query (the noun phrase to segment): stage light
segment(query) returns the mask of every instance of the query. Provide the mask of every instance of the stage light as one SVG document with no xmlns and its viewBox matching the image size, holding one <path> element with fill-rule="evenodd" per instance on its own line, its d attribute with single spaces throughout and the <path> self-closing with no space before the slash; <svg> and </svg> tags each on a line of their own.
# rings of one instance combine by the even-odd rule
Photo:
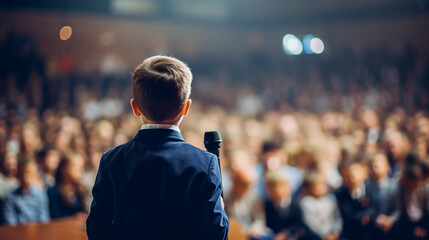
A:
<svg viewBox="0 0 429 240">
<path fill-rule="evenodd" d="M 311 39 L 310 43 L 310 47 L 313 52 L 317 54 L 321 54 L 324 50 L 324 45 L 323 41 L 319 38 L 314 38 L 312 39 Z"/>
<path fill-rule="evenodd" d="M 59 34 L 61 40 L 67 40 L 71 37 L 72 33 L 72 28 L 69 26 L 65 26 L 61 28 Z"/>
<path fill-rule="evenodd" d="M 310 34 L 309 35 L 305 35 L 302 40 L 303 49 L 303 53 L 306 54 L 314 54 L 314 53 L 311 48 L 310 45 L 311 40 L 315 37 L 314 36 Z"/>
<path fill-rule="evenodd" d="M 297 55 L 301 54 L 303 50 L 303 46 L 301 42 L 295 35 L 291 34 L 288 34 L 283 37 L 283 50 L 284 50 L 286 54 L 293 55 Z"/>
</svg>

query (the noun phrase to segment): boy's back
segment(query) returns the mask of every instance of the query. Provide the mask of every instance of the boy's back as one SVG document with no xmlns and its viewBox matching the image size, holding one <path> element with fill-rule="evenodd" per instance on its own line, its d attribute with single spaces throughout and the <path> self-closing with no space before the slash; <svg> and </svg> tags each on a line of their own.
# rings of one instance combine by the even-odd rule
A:
<svg viewBox="0 0 429 240">
<path fill-rule="evenodd" d="M 223 239 L 227 236 L 227 228 L 228 222 L 217 200 L 221 190 L 221 186 L 217 160 L 215 156 L 185 143 L 179 132 L 169 129 L 149 129 L 147 130 L 140 130 L 134 139 L 105 153 L 101 161 L 100 168 L 93 191 L 96 205 L 100 204 L 98 208 L 92 208 L 92 213 L 88 219 L 88 235 L 97 239 L 101 227 L 104 231 L 102 239 L 116 238 L 121 239 Z M 220 221 L 220 225 L 216 225 L 215 221 Z"/>
</svg>

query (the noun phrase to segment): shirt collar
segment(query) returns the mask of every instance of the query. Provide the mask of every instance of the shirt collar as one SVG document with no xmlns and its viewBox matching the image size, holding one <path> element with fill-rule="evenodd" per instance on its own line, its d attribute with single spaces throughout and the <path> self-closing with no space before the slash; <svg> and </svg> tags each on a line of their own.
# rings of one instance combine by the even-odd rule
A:
<svg viewBox="0 0 429 240">
<path fill-rule="evenodd" d="M 287 197 L 282 199 L 280 203 L 280 207 L 282 208 L 286 208 L 286 207 L 290 206 L 292 200 L 291 196 L 289 196 Z"/>
<path fill-rule="evenodd" d="M 143 124 L 141 128 L 142 130 L 149 129 L 169 129 L 174 130 L 180 133 L 180 128 L 178 126 L 170 124 L 155 124 L 149 123 L 151 124 Z"/>
<path fill-rule="evenodd" d="M 359 199 L 365 197 L 366 193 L 365 189 L 365 185 L 363 183 L 360 187 L 352 191 L 351 194 L 352 198 L 357 199 Z"/>
</svg>

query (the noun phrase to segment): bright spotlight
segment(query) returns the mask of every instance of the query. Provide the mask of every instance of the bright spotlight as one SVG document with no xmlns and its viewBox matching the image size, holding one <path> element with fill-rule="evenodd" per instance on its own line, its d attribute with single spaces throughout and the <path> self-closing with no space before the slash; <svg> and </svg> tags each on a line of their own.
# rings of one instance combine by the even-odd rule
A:
<svg viewBox="0 0 429 240">
<path fill-rule="evenodd" d="M 61 28 L 59 34 L 61 40 L 67 40 L 71 37 L 72 33 L 72 28 L 69 26 L 65 26 Z"/>
<path fill-rule="evenodd" d="M 293 55 L 297 55 L 301 54 L 303 50 L 303 46 L 301 42 L 295 35 L 291 34 L 288 34 L 283 37 L 283 50 L 284 50 L 286 54 Z"/>
<path fill-rule="evenodd" d="M 310 43 L 310 47 L 313 52 L 317 54 L 321 54 L 324 50 L 324 45 L 323 41 L 319 38 L 314 38 L 312 39 L 311 39 Z"/>
</svg>

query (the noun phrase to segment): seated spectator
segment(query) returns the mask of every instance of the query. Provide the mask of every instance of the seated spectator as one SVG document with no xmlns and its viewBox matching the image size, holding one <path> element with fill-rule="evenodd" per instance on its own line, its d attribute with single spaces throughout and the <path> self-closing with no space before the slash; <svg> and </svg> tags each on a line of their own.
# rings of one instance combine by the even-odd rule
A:
<svg viewBox="0 0 429 240">
<path fill-rule="evenodd" d="M 75 154 L 69 154 L 60 161 L 56 175 L 55 186 L 48 189 L 50 213 L 52 218 L 60 218 L 74 215 L 80 212 L 85 212 L 85 207 L 87 206 L 85 203 L 85 188 L 81 184 L 84 166 L 84 160 L 82 156 Z"/>
<path fill-rule="evenodd" d="M 302 213 L 303 222 L 311 231 L 317 235 L 317 239 L 332 240 L 337 240 L 342 227 L 342 221 L 335 197 L 336 196 L 328 192 L 328 184 L 325 176 L 318 172 L 310 172 L 305 180 L 305 185 L 307 189 L 308 195 L 302 198 L 299 205 Z"/>
<path fill-rule="evenodd" d="M 343 185 L 336 193 L 336 197 L 343 221 L 342 231 L 340 235 L 340 239 L 359 240 L 373 239 L 371 237 L 373 232 L 377 206 L 376 205 L 375 196 L 371 196 L 371 193 L 368 189 L 368 187 L 365 183 L 368 175 L 366 165 L 366 163 L 362 162 L 360 156 L 359 159 L 347 159 L 339 165 L 340 171 L 343 178 Z"/>
<path fill-rule="evenodd" d="M 83 175 L 82 180 L 82 184 L 84 187 L 86 191 L 86 199 L 85 201 L 87 205 L 86 208 L 89 209 L 93 199 L 92 193 L 92 189 L 94 185 L 99 165 L 100 160 L 102 156 L 102 153 L 98 151 L 92 150 L 89 155 L 89 159 L 86 164 L 87 166 Z"/>
<path fill-rule="evenodd" d="M 397 201 L 397 191 L 398 185 L 396 179 L 389 177 L 390 167 L 388 160 L 385 154 L 380 152 L 376 152 L 373 156 L 370 157 L 369 167 L 370 173 L 370 177 L 368 181 L 368 188 L 372 195 L 376 196 L 377 205 L 380 208 L 377 210 L 376 225 L 381 231 L 376 232 L 373 234 L 377 234 L 379 239 L 386 238 L 387 234 L 390 230 L 394 222 L 398 216 Z"/>
<path fill-rule="evenodd" d="M 429 239 L 429 188 L 426 181 L 429 176 L 429 168 L 427 163 L 421 159 L 417 153 L 412 153 L 405 156 L 404 168 L 399 181 L 399 207 L 400 213 L 399 218 L 395 223 L 392 229 L 391 239 L 405 239 L 409 240 L 420 239 Z"/>
<path fill-rule="evenodd" d="M 49 208 L 48 199 L 45 191 L 41 185 L 42 185 L 38 172 L 36 163 L 33 161 L 24 161 L 19 164 L 18 171 L 19 187 L 15 190 L 9 193 L 6 197 L 3 208 L 5 223 L 10 225 L 21 224 L 31 222 L 41 222 L 49 220 Z"/>
<path fill-rule="evenodd" d="M 389 176 L 395 177 L 399 176 L 401 168 L 401 164 L 404 160 L 405 155 L 409 152 L 409 140 L 404 133 L 397 130 L 392 130 L 390 129 L 385 131 L 384 137 L 386 150 L 386 154 L 388 158 L 390 166 L 391 172 L 390 170 Z"/>
<path fill-rule="evenodd" d="M 275 239 L 305 239 L 306 232 L 303 224 L 302 223 L 301 215 L 298 203 L 292 196 L 291 189 L 287 178 L 282 170 L 268 171 L 265 177 L 268 197 L 269 198 L 265 199 L 264 205 L 266 217 L 266 225 L 275 233 Z"/>
<path fill-rule="evenodd" d="M 253 168 L 245 169 L 233 170 L 232 177 L 233 186 L 230 195 L 226 200 L 226 204 L 225 208 L 229 217 L 237 219 L 243 226 L 250 239 L 265 239 L 268 235 L 268 230 L 265 225 L 265 213 L 264 213 L 262 200 L 256 190 L 252 186 L 256 178 L 255 172 L 250 170 Z"/>
<path fill-rule="evenodd" d="M 57 170 L 60 158 L 59 154 L 55 149 L 51 148 L 46 148 L 39 152 L 38 157 L 39 164 L 40 168 L 40 175 L 46 188 L 54 187 L 55 183 L 55 174 Z"/>
<path fill-rule="evenodd" d="M 288 179 L 288 183 L 293 193 L 297 192 L 300 187 L 302 183 L 303 177 L 301 170 L 292 166 L 288 165 L 287 160 L 287 156 L 281 147 L 281 145 L 275 142 L 271 141 L 266 141 L 263 145 L 261 153 L 260 163 L 256 164 L 256 170 L 258 174 L 258 178 L 257 187 L 260 192 L 265 199 L 267 197 L 267 193 L 265 187 L 264 180 L 264 176 L 266 172 L 272 170 L 281 169 L 284 173 L 284 174 Z"/>
<path fill-rule="evenodd" d="M 16 154 L 11 153 L 7 152 L 9 153 L 5 153 L 0 166 L 0 199 L 4 198 L 8 192 L 9 192 L 17 188 L 19 184 L 16 176 L 17 172 L 18 159 L 16 155 Z"/>
</svg>

